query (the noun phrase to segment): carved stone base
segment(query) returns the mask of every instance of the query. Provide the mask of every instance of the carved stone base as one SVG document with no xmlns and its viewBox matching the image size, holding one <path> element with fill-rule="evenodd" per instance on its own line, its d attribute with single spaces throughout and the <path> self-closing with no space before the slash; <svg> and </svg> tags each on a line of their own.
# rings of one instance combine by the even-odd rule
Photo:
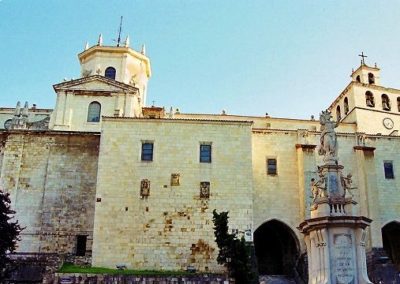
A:
<svg viewBox="0 0 400 284">
<path fill-rule="evenodd" d="M 315 203 L 311 207 L 311 218 L 314 218 L 328 216 L 354 216 L 355 212 L 355 206 L 357 203 L 351 197 L 343 199 L 343 202 L 337 203 L 331 203 L 328 197 L 322 197 L 317 199 Z"/>
<path fill-rule="evenodd" d="M 309 283 L 317 284 L 321 283 L 372 283 L 369 279 L 367 274 L 365 245 L 366 233 L 365 228 L 373 221 L 365 217 L 347 216 L 325 216 L 306 220 L 300 224 L 299 229 L 305 236 L 305 240 L 307 248 L 308 258 Z"/>
</svg>

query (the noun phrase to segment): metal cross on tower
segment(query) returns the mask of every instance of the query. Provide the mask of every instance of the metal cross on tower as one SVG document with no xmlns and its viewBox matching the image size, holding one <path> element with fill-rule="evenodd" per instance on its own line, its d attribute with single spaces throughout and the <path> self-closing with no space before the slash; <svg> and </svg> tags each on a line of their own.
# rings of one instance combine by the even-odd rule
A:
<svg viewBox="0 0 400 284">
<path fill-rule="evenodd" d="M 363 59 L 361 59 L 361 64 L 364 65 L 365 65 L 365 58 L 369 56 L 364 55 L 362 51 L 361 55 L 357 55 L 359 56 Z"/>
</svg>

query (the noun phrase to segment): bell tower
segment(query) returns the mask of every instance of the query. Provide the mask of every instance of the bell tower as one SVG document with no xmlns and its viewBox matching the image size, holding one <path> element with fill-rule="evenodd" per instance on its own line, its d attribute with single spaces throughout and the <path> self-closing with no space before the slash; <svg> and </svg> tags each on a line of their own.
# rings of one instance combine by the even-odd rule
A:
<svg viewBox="0 0 400 284">
<path fill-rule="evenodd" d="M 100 34 L 97 44 L 91 47 L 86 43 L 84 51 L 78 54 L 81 70 L 81 78 L 69 80 L 66 79 L 62 82 L 52 86 L 57 94 L 56 106 L 51 116 L 49 128 L 54 130 L 71 131 L 100 132 L 102 117 L 142 117 L 142 109 L 146 104 L 147 86 L 151 73 L 150 60 L 145 54 L 144 45 L 140 52 L 129 47 L 129 36 L 121 44 L 120 35 L 116 46 L 103 46 L 103 38 Z"/>
<path fill-rule="evenodd" d="M 375 63 L 375 67 L 371 67 L 369 66 L 365 63 L 365 59 L 367 56 L 363 54 L 363 52 L 358 56 L 362 57 L 360 66 L 357 70 L 353 71 L 351 75 L 352 81 L 357 82 L 363 84 L 380 86 L 380 70 Z"/>
<path fill-rule="evenodd" d="M 351 76 L 352 80 L 339 95 L 328 108 L 332 113 L 336 121 L 347 123 L 355 123 L 356 127 L 356 131 L 361 133 L 382 135 L 399 136 L 400 126 L 400 89 L 384 87 L 381 83 L 381 77 L 380 70 L 375 63 L 374 68 L 365 63 L 365 58 L 368 57 L 361 52 L 361 64 L 357 69 L 352 71 Z"/>
<path fill-rule="evenodd" d="M 143 45 L 140 52 L 129 47 L 130 43 L 129 35 L 121 45 L 118 41 L 117 46 L 107 46 L 103 45 L 103 38 L 100 34 L 97 44 L 91 47 L 87 43 L 84 51 L 79 54 L 78 55 L 81 67 L 81 77 L 87 77 L 93 75 L 99 75 L 130 85 L 139 89 L 140 106 L 146 106 L 147 87 L 148 81 L 151 75 L 150 59 L 146 56 L 145 46 Z"/>
</svg>

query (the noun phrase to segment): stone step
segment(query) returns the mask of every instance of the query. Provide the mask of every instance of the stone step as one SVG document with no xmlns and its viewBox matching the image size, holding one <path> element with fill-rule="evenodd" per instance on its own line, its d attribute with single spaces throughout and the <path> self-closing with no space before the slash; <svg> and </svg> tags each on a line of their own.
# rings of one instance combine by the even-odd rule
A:
<svg viewBox="0 0 400 284">
<path fill-rule="evenodd" d="M 296 281 L 292 278 L 289 277 L 285 275 L 260 275 L 259 278 L 259 283 L 262 284 L 296 284 Z"/>
</svg>

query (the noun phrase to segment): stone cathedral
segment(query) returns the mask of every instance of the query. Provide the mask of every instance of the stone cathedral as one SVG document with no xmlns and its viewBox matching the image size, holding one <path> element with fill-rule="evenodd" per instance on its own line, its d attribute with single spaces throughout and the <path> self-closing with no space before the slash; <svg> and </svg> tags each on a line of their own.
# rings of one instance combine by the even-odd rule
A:
<svg viewBox="0 0 400 284">
<path fill-rule="evenodd" d="M 2 189 L 10 193 L 18 221 L 24 226 L 16 257 L 56 256 L 76 263 L 113 268 L 122 265 L 132 269 L 181 270 L 193 267 L 198 271 L 222 272 L 224 268 L 216 263 L 218 249 L 214 240 L 212 210 L 229 211 L 229 229 L 253 244 L 259 275 L 284 275 L 304 284 L 310 262 L 313 242 L 305 234 L 305 224 L 312 216 L 316 206 L 322 206 L 321 173 L 326 162 L 320 153 L 321 135 L 324 131 L 318 118 L 310 120 L 221 114 L 191 114 L 147 104 L 147 86 L 151 76 L 151 66 L 144 47 L 139 52 L 129 47 L 129 39 L 117 46 L 105 46 L 100 36 L 98 43 L 83 50 L 78 56 L 81 69 L 80 78 L 53 84 L 56 100 L 55 109 L 41 109 L 37 105 L 19 104 L 14 108 L 0 108 L 0 175 Z M 360 66 L 352 72 L 348 85 L 326 107 L 327 121 L 334 122 L 338 148 L 332 167 L 341 174 L 340 186 L 351 199 L 352 213 L 372 221 L 361 229 L 363 239 L 353 244 L 364 247 L 369 279 L 373 282 L 400 283 L 400 110 L 400 90 L 382 86 L 380 82 L 380 68 L 366 64 L 363 57 Z M 346 283 L 359 283 L 350 277 Z"/>
</svg>

